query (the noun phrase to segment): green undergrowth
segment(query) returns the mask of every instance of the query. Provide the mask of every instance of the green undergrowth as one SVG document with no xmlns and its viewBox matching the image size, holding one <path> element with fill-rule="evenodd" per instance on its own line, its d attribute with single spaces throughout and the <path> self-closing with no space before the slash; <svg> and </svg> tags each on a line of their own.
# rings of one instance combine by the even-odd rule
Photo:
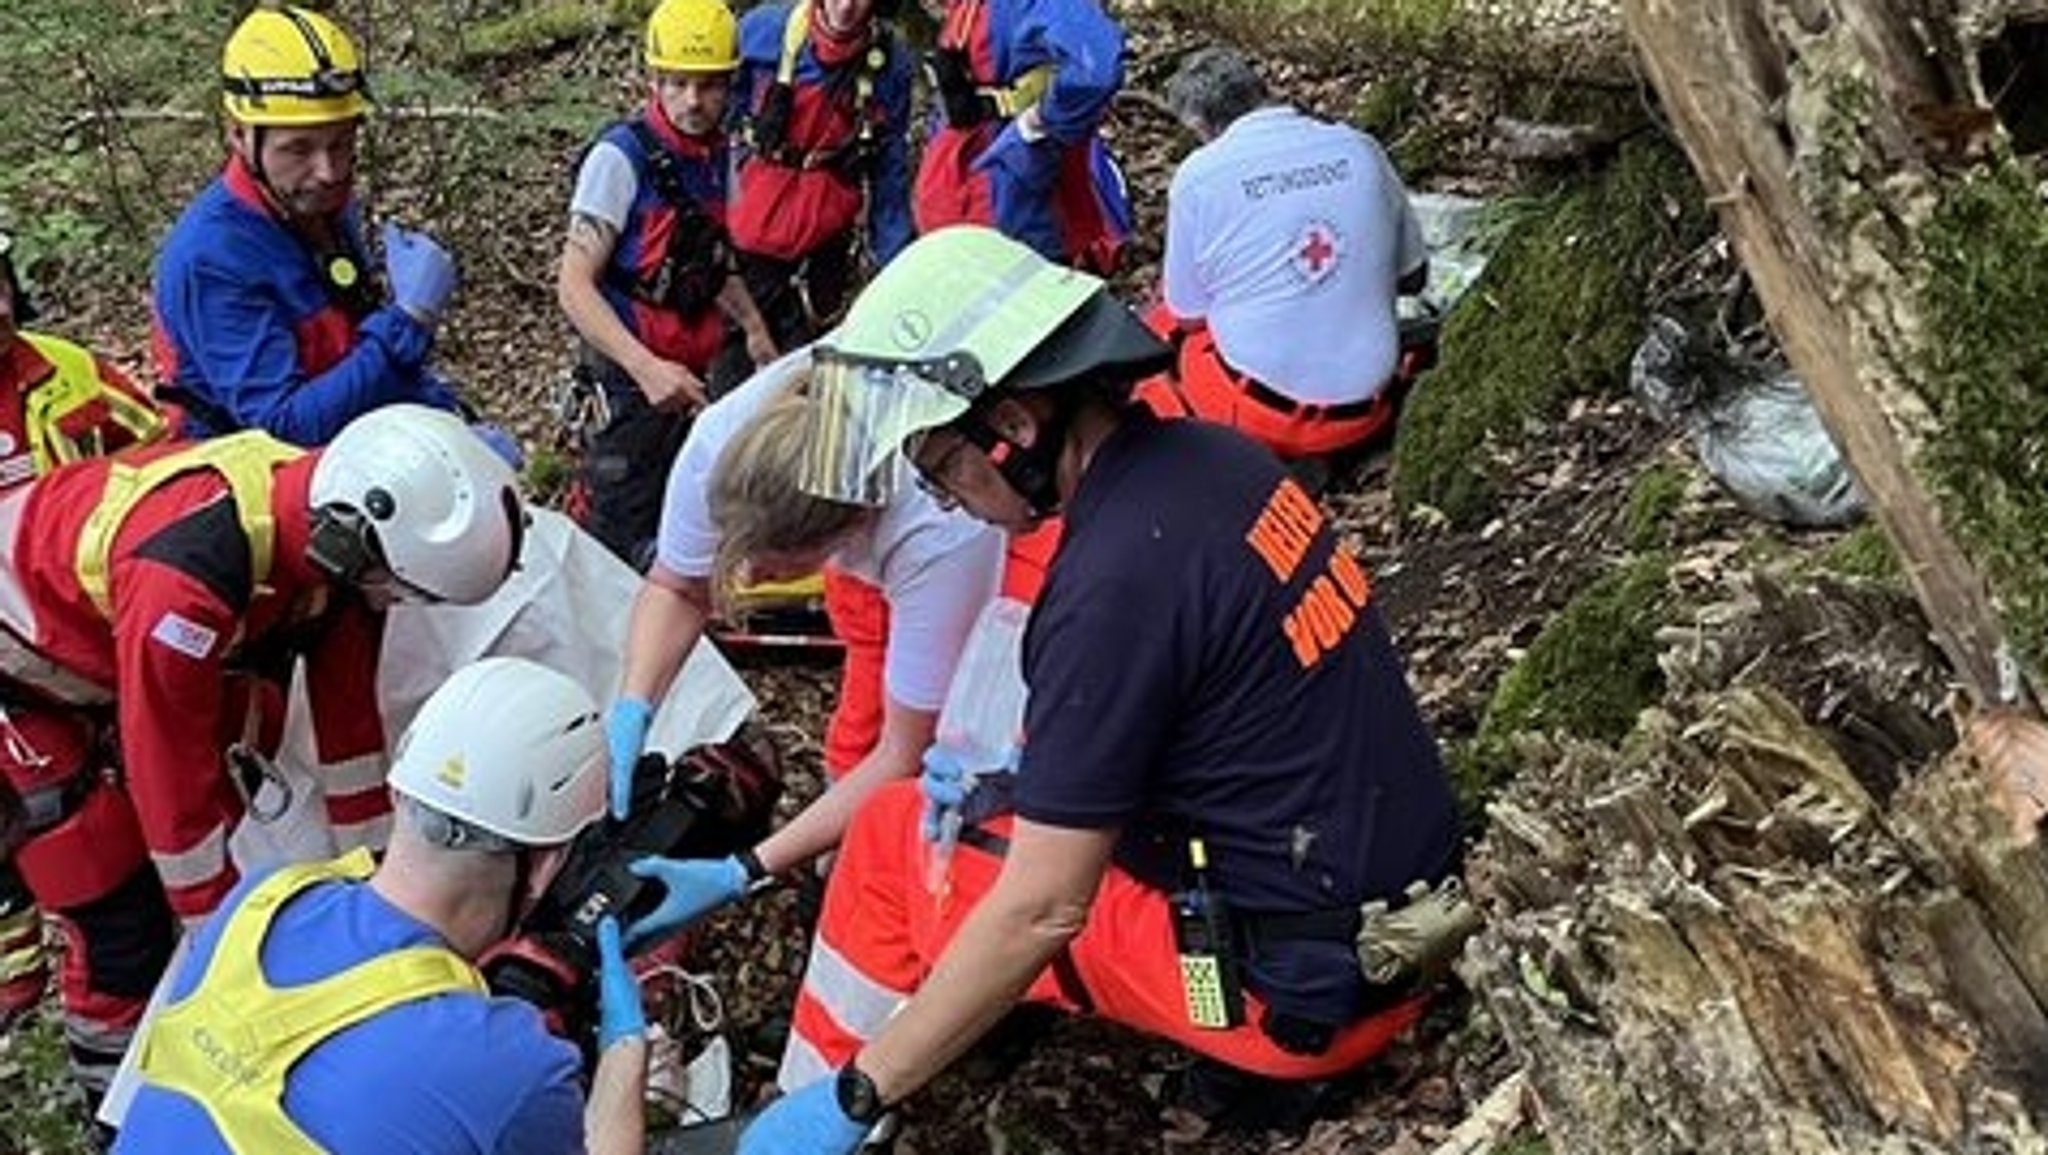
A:
<svg viewBox="0 0 2048 1155">
<path fill-rule="evenodd" d="M 97 1149 L 92 1141 L 82 1094 L 70 1077 L 62 1028 L 53 993 L 36 1013 L 10 1027 L 0 1039 L 0 1098 L 6 1105 L 0 1112 L 0 1151 L 25 1155 L 88 1155 Z"/>
<path fill-rule="evenodd" d="M 1610 166 L 1532 198 L 1478 280 L 1445 323 L 1440 364 L 1425 379 L 1404 412 L 1396 447 L 1395 498 L 1405 513 L 1424 505 L 1440 511 L 1456 526 L 1472 527 L 1494 513 L 1500 457 L 1546 432 L 1572 397 L 1613 392 L 1625 387 L 1628 360 L 1641 339 L 1655 275 L 1681 254 L 1704 240 L 1712 226 L 1685 158 L 1661 140 L 1641 138 L 1623 145 Z"/>
<path fill-rule="evenodd" d="M 1468 813 L 1476 814 L 1516 768 L 1512 737 L 1526 732 L 1564 733 L 1586 740 L 1613 742 L 1628 734 L 1641 710 L 1661 698 L 1664 680 L 1657 663 L 1656 629 L 1663 623 L 1670 557 L 1658 551 L 1635 558 L 1589 586 L 1547 622 L 1528 650 L 1498 683 L 1473 740 L 1453 754 L 1452 767 L 1460 798 Z"/>
<path fill-rule="evenodd" d="M 1334 60 L 1356 60 L 1363 56 L 1425 55 L 1448 51 L 1453 45 L 1468 45 L 1483 37 L 1483 30 L 1459 0 L 1356 0 L 1347 4 L 1329 0 L 1165 0 L 1159 6 L 1178 22 L 1214 28 L 1219 36 L 1248 45 L 1285 41 L 1291 52 L 1311 54 Z"/>
<path fill-rule="evenodd" d="M 2043 638 L 2048 636 L 2048 506 L 2048 406 L 2048 345 L 2040 338 L 2048 319 L 2048 214 L 2031 175 L 2008 160 L 1981 174 L 1944 184 L 1943 198 L 1919 236 L 1929 268 L 1921 301 L 1931 339 L 1924 355 L 1923 390 L 1937 421 L 1923 454 L 1933 484 L 1946 496 L 1945 509 L 2001 602 L 2008 631 L 2036 670 L 2045 662 Z"/>
</svg>

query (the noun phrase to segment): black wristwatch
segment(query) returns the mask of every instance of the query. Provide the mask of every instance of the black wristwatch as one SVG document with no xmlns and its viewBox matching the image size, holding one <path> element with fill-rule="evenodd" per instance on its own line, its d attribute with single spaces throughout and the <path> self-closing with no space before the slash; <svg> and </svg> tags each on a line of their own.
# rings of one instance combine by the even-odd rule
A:
<svg viewBox="0 0 2048 1155">
<path fill-rule="evenodd" d="M 778 881 L 776 877 L 768 872 L 755 849 L 749 848 L 740 851 L 734 856 L 741 865 L 746 879 L 745 894 L 752 895 L 773 887 Z"/>
<path fill-rule="evenodd" d="M 870 1127 L 881 1118 L 887 1108 L 874 1081 L 850 1061 L 838 1071 L 836 1079 L 836 1094 L 838 1106 L 849 1119 L 858 1124 Z"/>
</svg>

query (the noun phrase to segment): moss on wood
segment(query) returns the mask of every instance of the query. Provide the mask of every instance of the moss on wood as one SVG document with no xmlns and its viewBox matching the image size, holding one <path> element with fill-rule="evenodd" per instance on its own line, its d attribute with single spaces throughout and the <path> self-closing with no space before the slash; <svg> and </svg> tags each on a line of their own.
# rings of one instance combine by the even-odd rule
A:
<svg viewBox="0 0 2048 1155">
<path fill-rule="evenodd" d="M 638 26 L 653 9 L 656 0 L 560 0 L 529 7 L 506 17 L 478 24 L 464 39 L 462 57 L 471 62 L 529 55 L 550 51 L 559 45 L 604 31 Z"/>
<path fill-rule="evenodd" d="M 1898 583 L 1903 577 L 1896 554 L 1883 530 L 1873 523 L 1867 523 L 1842 536 L 1823 550 L 1814 561 L 1817 569 L 1840 576 L 1892 583 Z"/>
<path fill-rule="evenodd" d="M 1594 741 L 1616 742 L 1630 732 L 1640 711 L 1661 698 L 1665 684 L 1657 660 L 1656 630 L 1662 624 L 1670 558 L 1660 552 L 1636 558 L 1591 585 L 1548 622 L 1522 658 L 1507 673 L 1496 688 L 1472 744 L 1453 758 L 1453 774 L 1467 812 L 1475 812 L 1514 771 L 1513 736 L 1527 732 L 1559 732 Z"/>
<path fill-rule="evenodd" d="M 2048 319 L 2048 212 L 2031 178 L 2016 163 L 2004 162 L 1981 174 L 1945 182 L 1940 202 L 1920 235 L 1927 262 L 1921 302 L 1932 339 L 1924 353 L 1923 393 L 1937 421 L 1922 458 L 1931 482 L 1946 496 L 1945 508 L 2004 609 L 2008 632 L 2038 671 L 2048 648 L 2048 570 L 2048 440 Z"/>
<path fill-rule="evenodd" d="M 1560 188 L 1536 203 L 1506 235 L 1487 269 L 1445 323 L 1441 362 L 1407 404 L 1396 448 L 1395 497 L 1404 512 L 1423 504 L 1444 512 L 1453 524 L 1469 528 L 1494 512 L 1497 459 L 1529 436 L 1542 436 L 1570 398 L 1623 388 L 1630 356 L 1641 338 L 1653 279 L 1675 256 L 1704 241 L 1712 227 L 1685 157 L 1661 141 L 1639 140 L 1623 145 L 1614 163 L 1602 172 Z"/>
<path fill-rule="evenodd" d="M 1646 551 L 1671 544 L 1675 516 L 1681 505 L 1690 480 L 1686 471 L 1673 464 L 1658 464 L 1639 474 L 1632 484 L 1624 513 L 1624 532 L 1630 548 L 1636 551 Z"/>
</svg>

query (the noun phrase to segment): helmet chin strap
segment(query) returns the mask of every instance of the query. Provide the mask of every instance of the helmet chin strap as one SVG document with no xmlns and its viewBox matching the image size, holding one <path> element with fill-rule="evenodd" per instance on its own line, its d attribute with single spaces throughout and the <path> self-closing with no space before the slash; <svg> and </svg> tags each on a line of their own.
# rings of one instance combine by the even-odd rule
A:
<svg viewBox="0 0 2048 1155">
<path fill-rule="evenodd" d="M 526 892 L 532 872 L 532 849 L 523 846 L 514 851 L 514 872 L 500 939 L 509 939 L 514 935 L 525 913 Z"/>
<path fill-rule="evenodd" d="M 985 414 L 974 414 L 958 423 L 962 435 L 985 453 L 1004 480 L 1028 505 L 1034 518 L 1043 519 L 1059 512 L 1061 501 L 1058 489 L 1058 462 L 1065 445 L 1069 419 L 1068 405 L 1063 401 L 1037 425 L 1037 433 L 1031 445 L 1025 446 L 1001 434 L 991 427 Z"/>
</svg>

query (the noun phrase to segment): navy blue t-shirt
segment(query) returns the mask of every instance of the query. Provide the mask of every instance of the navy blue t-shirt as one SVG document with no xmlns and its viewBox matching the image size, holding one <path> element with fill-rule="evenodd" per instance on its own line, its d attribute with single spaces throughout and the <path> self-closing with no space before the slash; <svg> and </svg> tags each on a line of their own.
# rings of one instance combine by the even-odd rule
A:
<svg viewBox="0 0 2048 1155">
<path fill-rule="evenodd" d="M 1350 907 L 1444 875 L 1457 861 L 1459 834 L 1450 787 L 1358 561 L 1338 545 L 1318 505 L 1264 449 L 1234 431 L 1198 422 L 1158 422 L 1134 413 L 1099 448 L 1067 510 L 1065 536 L 1027 630 L 1023 660 L 1030 694 L 1015 804 L 1023 818 L 1064 828 L 1121 829 L 1117 862 L 1147 884 L 1175 891 L 1187 884 L 1189 836 L 1205 841 L 1211 882 L 1240 911 L 1293 912 Z M 1247 961 L 1250 985 L 1279 1010 L 1334 1024 L 1354 1019 L 1366 994 L 1350 942 L 1268 942 Z"/>
</svg>

